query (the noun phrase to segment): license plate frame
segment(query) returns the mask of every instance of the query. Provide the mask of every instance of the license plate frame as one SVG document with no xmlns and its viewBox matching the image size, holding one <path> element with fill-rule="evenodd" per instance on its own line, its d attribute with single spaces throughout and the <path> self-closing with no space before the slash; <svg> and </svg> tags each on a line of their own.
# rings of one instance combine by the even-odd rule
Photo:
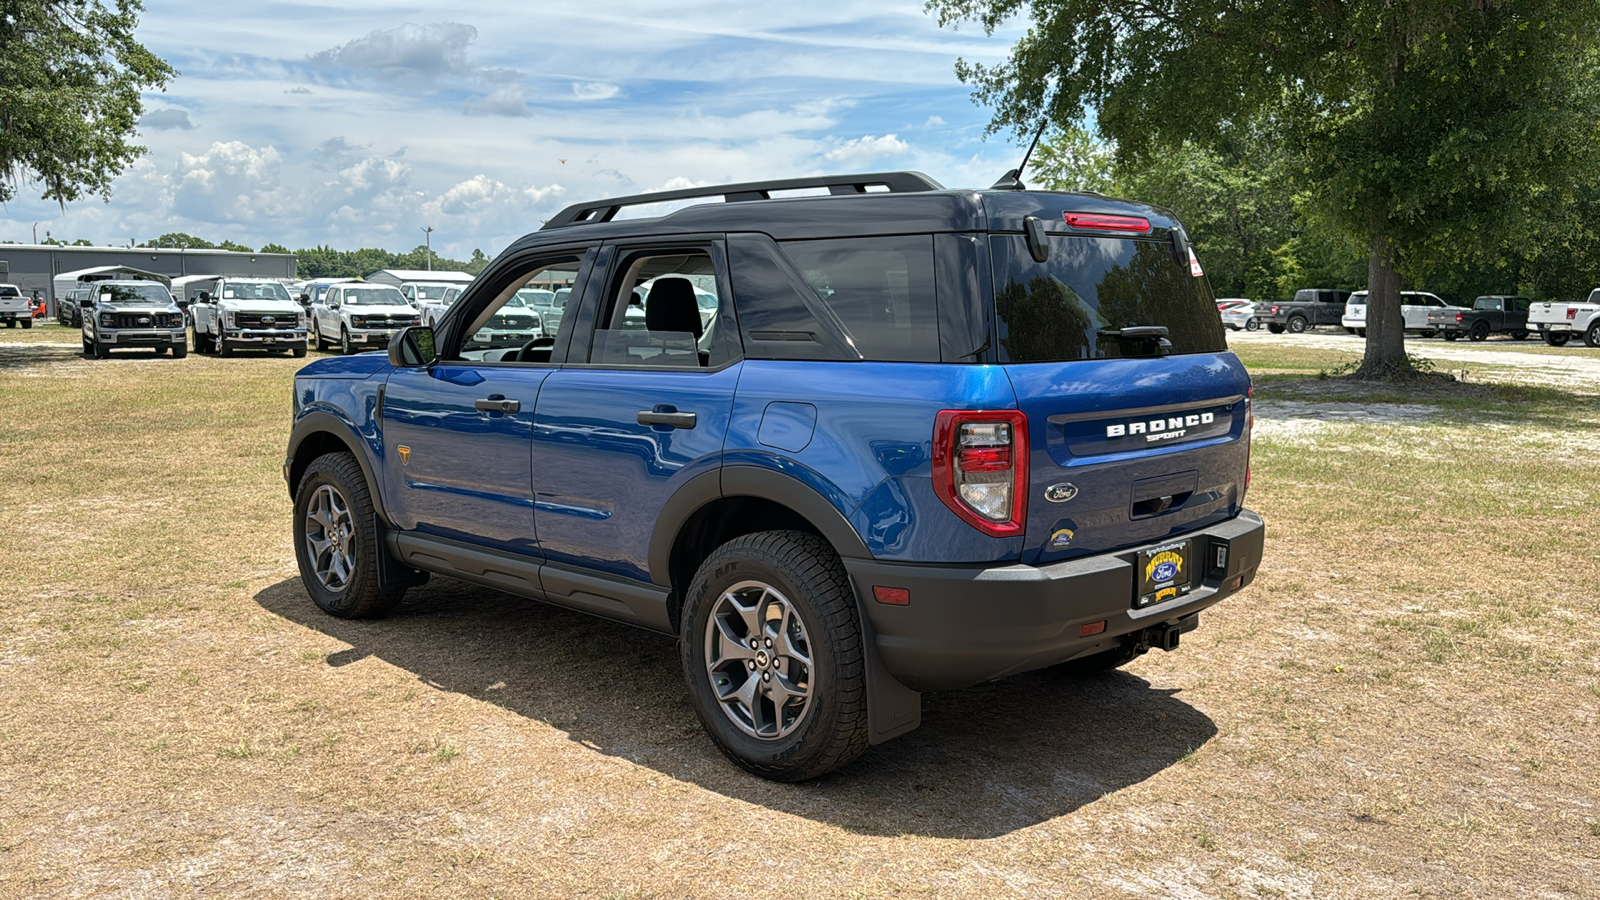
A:
<svg viewBox="0 0 1600 900">
<path fill-rule="evenodd" d="M 1139 551 L 1136 558 L 1134 602 L 1134 609 L 1142 609 L 1187 595 L 1193 588 L 1192 568 L 1194 556 L 1194 540 L 1185 539 Z"/>
</svg>

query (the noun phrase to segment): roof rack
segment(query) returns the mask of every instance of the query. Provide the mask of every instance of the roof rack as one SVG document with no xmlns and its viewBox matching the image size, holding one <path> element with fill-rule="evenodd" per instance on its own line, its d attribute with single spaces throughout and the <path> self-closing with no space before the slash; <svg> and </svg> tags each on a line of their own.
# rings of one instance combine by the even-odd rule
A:
<svg viewBox="0 0 1600 900">
<path fill-rule="evenodd" d="M 593 201 L 571 205 L 546 222 L 541 230 L 578 224 L 592 224 L 612 221 L 622 207 L 698 198 L 722 197 L 727 203 L 770 199 L 773 191 L 826 188 L 834 195 L 867 193 L 869 187 L 884 187 L 891 193 L 935 191 L 945 188 L 923 173 L 906 171 L 800 178 L 705 187 L 643 194 Z"/>
</svg>

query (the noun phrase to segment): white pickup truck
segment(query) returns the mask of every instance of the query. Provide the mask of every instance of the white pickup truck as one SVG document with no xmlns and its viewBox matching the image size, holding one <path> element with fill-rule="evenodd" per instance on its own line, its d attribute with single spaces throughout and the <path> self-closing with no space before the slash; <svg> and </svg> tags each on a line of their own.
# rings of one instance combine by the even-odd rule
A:
<svg viewBox="0 0 1600 900">
<path fill-rule="evenodd" d="M 0 320 L 4 320 L 6 328 L 13 328 L 20 324 L 24 328 L 31 328 L 33 320 L 33 308 L 29 299 L 24 297 L 20 289 L 13 284 L 0 284 Z"/>
<path fill-rule="evenodd" d="M 1593 348 L 1600 347 L 1600 288 L 1596 288 L 1584 301 L 1576 303 L 1540 302 L 1532 304 L 1528 316 L 1528 327 L 1537 330 L 1549 346 L 1563 346 L 1574 336 L 1581 336 L 1587 346 Z"/>
<path fill-rule="evenodd" d="M 300 305 L 292 300 L 282 283 L 268 279 L 219 277 L 210 291 L 201 291 L 189 308 L 193 321 L 196 352 L 215 352 L 225 357 L 237 350 L 290 350 L 297 359 L 307 356 L 307 315 Z"/>
</svg>

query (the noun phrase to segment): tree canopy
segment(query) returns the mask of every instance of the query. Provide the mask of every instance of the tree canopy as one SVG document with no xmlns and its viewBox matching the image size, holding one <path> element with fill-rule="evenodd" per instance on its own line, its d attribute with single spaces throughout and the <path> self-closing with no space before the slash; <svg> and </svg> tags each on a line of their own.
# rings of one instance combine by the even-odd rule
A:
<svg viewBox="0 0 1600 900">
<path fill-rule="evenodd" d="M 1195 149 L 1220 156 L 1240 178 L 1262 177 L 1251 158 L 1276 158 L 1301 207 L 1366 250 L 1369 303 L 1367 353 L 1361 377 L 1408 373 L 1399 305 L 1401 272 L 1441 265 L 1465 253 L 1481 259 L 1515 254 L 1554 219 L 1566 219 L 1595 166 L 1600 135 L 1600 57 L 1591 44 L 1600 27 L 1600 0 L 1409 0 L 1364 0 L 1311 4 L 1240 4 L 1227 0 L 930 0 L 942 24 L 975 19 L 990 31 L 1017 14 L 1029 15 L 1032 25 L 1004 63 L 988 66 L 959 62 L 956 71 L 994 111 L 990 130 L 1030 133 L 1044 121 L 1060 124 L 1093 122 L 1115 145 L 1118 159 L 1132 166 Z M 1179 214 L 1210 216 L 1215 211 L 1190 208 Z"/>
<path fill-rule="evenodd" d="M 0 0 L 0 202 L 9 202 L 27 185 L 39 185 L 43 198 L 65 204 L 89 195 L 109 196 L 112 181 L 146 149 L 132 142 L 142 108 L 141 91 L 163 87 L 177 72 L 133 38 L 142 4 L 137 0 Z"/>
</svg>

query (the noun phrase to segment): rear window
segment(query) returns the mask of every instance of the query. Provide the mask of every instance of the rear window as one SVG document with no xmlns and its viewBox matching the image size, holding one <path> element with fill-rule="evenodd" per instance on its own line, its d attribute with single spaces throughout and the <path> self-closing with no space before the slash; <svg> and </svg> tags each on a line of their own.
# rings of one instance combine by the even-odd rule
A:
<svg viewBox="0 0 1600 900">
<path fill-rule="evenodd" d="M 995 300 L 1000 362 L 1043 362 L 1217 352 L 1227 349 L 1223 329 L 1207 279 L 1192 275 L 1187 261 L 1179 262 L 1171 242 L 1060 235 L 1051 235 L 1049 258 L 1045 263 L 1034 262 L 1022 235 L 993 235 L 990 242 L 995 276 Z M 1165 349 L 1149 337 L 1125 338 L 1113 333 L 1132 326 L 1163 326 L 1168 329 Z"/>
<path fill-rule="evenodd" d="M 858 238 L 783 242 L 780 247 L 816 294 L 844 326 L 856 348 L 869 361 L 939 362 L 940 348 L 937 301 L 934 285 L 933 237 L 929 235 Z"/>
<path fill-rule="evenodd" d="M 0 285 L 0 297 L 16 297 L 20 296 L 20 290 L 14 286 L 10 285 Z"/>
</svg>

